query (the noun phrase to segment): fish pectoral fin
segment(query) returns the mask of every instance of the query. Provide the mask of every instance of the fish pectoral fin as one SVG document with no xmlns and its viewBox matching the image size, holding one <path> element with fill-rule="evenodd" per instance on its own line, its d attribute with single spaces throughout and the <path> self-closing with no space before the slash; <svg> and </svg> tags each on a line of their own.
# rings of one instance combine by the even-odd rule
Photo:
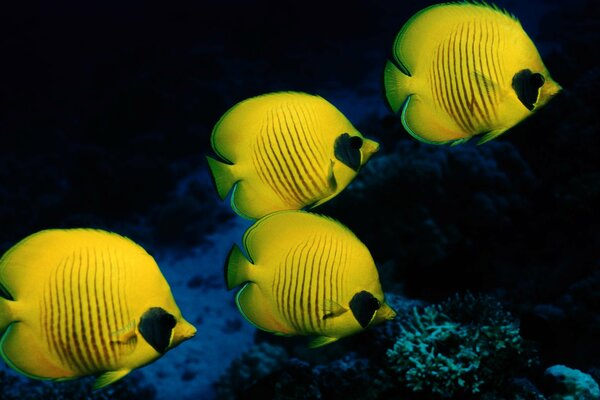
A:
<svg viewBox="0 0 600 400">
<path fill-rule="evenodd" d="M 335 177 L 334 170 L 335 160 L 331 159 L 327 177 L 327 180 L 328 188 L 331 193 L 335 193 L 337 189 L 337 181 Z"/>
<path fill-rule="evenodd" d="M 347 309 L 342 306 L 338 303 L 330 299 L 327 299 L 324 306 L 322 319 L 326 319 L 336 317 L 348 311 Z"/>
<path fill-rule="evenodd" d="M 494 139 L 506 131 L 506 130 L 507 129 L 503 128 L 501 129 L 493 130 L 484 134 L 481 139 L 477 142 L 477 146 L 485 143 L 493 139 Z"/>
<path fill-rule="evenodd" d="M 492 93 L 498 90 L 499 86 L 499 85 L 486 75 L 483 73 L 479 71 L 474 71 L 473 73 L 472 71 L 473 78 L 479 83 L 480 83 L 479 87 L 483 87 L 486 92 L 488 93 Z"/>
<path fill-rule="evenodd" d="M 102 388 L 113 383 L 122 378 L 132 371 L 129 369 L 123 369 L 121 370 L 113 371 L 109 371 L 104 373 L 97 378 L 93 386 L 93 390 L 97 390 Z"/>
<path fill-rule="evenodd" d="M 334 342 L 338 340 L 338 338 L 325 336 L 320 336 L 315 338 L 314 338 L 309 342 L 308 347 L 311 348 L 316 348 L 321 347 Z"/>
<path fill-rule="evenodd" d="M 337 181 L 334 174 L 334 170 L 335 160 L 330 160 L 330 164 L 327 179 L 328 186 L 327 187 L 327 193 L 331 193 L 306 207 L 306 209 L 311 209 L 316 207 L 328 201 L 332 198 L 337 195 Z"/>
<path fill-rule="evenodd" d="M 110 344 L 118 352 L 120 356 L 126 355 L 132 353 L 135 348 L 137 344 L 138 337 L 136 327 L 136 322 L 137 321 L 133 320 L 124 327 L 116 331 L 111 333 Z"/>
<path fill-rule="evenodd" d="M 111 333 L 111 343 L 125 344 L 129 343 L 135 339 L 137 335 L 136 330 L 136 321 L 132 320 L 122 328 L 115 331 Z"/>
</svg>

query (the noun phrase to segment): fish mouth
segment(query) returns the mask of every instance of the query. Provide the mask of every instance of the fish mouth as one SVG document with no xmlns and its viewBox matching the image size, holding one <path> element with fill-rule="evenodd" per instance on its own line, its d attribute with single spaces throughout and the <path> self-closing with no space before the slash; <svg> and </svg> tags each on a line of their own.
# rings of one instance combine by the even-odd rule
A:
<svg viewBox="0 0 600 400">
<path fill-rule="evenodd" d="M 361 149 L 362 157 L 361 163 L 362 165 L 366 164 L 373 154 L 377 152 L 378 151 L 380 146 L 378 142 L 375 141 L 370 139 L 364 138 L 363 140 L 363 144 Z"/>
</svg>

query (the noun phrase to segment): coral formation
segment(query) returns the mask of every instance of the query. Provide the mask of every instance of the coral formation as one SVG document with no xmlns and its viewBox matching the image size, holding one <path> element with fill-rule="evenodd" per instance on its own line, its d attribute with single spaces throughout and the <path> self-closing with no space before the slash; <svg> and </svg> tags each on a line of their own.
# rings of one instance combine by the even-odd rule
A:
<svg viewBox="0 0 600 400">
<path fill-rule="evenodd" d="M 391 368 L 397 375 L 399 381 L 414 391 L 431 393 L 444 397 L 456 398 L 460 396 L 467 398 L 476 398 L 482 391 L 497 390 L 521 369 L 532 366 L 536 359 L 520 336 L 517 323 L 507 312 L 503 311 L 500 304 L 488 296 L 467 294 L 463 296 L 456 296 L 441 304 L 429 306 L 420 311 L 415 308 L 412 320 L 404 326 L 394 345 L 387 353 L 387 358 Z"/>
</svg>

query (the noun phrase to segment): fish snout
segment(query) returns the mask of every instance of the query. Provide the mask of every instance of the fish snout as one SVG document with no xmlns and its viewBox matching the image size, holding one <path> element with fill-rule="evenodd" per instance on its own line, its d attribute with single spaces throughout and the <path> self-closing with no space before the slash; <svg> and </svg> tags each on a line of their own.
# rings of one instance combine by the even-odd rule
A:
<svg viewBox="0 0 600 400">
<path fill-rule="evenodd" d="M 196 327 L 187 321 L 183 319 L 176 327 L 173 336 L 172 343 L 172 347 L 174 347 L 186 340 L 190 339 L 195 336 L 197 331 Z"/>
<path fill-rule="evenodd" d="M 366 164 L 366 163 L 371 157 L 371 156 L 379 150 L 379 143 L 373 140 L 365 138 L 363 138 L 363 144 L 361 148 L 362 158 L 362 165 Z"/>
<path fill-rule="evenodd" d="M 548 78 L 545 83 L 540 89 L 540 93 L 538 103 L 536 106 L 537 107 L 545 104 L 552 98 L 562 91 L 562 87 L 555 81 L 550 78 Z"/>
<path fill-rule="evenodd" d="M 392 320 L 396 317 L 397 313 L 386 303 L 384 303 L 383 307 L 382 305 L 382 310 L 384 318 L 387 320 Z"/>
<path fill-rule="evenodd" d="M 395 318 L 397 314 L 396 313 L 387 303 L 383 303 L 379 309 L 378 309 L 376 314 L 373 320 L 373 325 L 380 324 L 387 321 L 391 320 Z"/>
</svg>

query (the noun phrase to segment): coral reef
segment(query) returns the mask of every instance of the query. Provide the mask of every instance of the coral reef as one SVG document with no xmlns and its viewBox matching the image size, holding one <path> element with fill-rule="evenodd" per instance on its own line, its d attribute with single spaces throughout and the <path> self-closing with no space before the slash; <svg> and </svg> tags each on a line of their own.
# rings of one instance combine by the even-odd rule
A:
<svg viewBox="0 0 600 400">
<path fill-rule="evenodd" d="M 127 377 L 101 390 L 95 391 L 91 389 L 94 381 L 93 377 L 63 382 L 52 382 L 27 379 L 0 370 L 0 398 L 4 400 L 36 400 L 43 399 L 66 400 L 78 399 L 85 400 L 153 400 L 156 395 L 156 389 L 141 379 L 139 374 L 133 373 Z"/>
<path fill-rule="evenodd" d="M 531 367 L 535 362 L 535 357 L 520 336 L 517 323 L 507 312 L 503 311 L 500 304 L 488 296 L 466 294 L 462 296 L 456 296 L 439 305 L 428 306 L 419 312 L 415 308 L 412 320 L 402 330 L 395 344 L 387 353 L 388 362 L 397 375 L 398 380 L 414 391 L 423 391 L 450 398 L 477 398 L 482 391 L 500 390 L 505 383 L 523 368 Z"/>
<path fill-rule="evenodd" d="M 555 365 L 546 369 L 545 373 L 549 394 L 549 400 L 600 400 L 600 388 L 597 382 L 589 375 L 578 370 L 567 367 L 563 365 Z"/>
</svg>

